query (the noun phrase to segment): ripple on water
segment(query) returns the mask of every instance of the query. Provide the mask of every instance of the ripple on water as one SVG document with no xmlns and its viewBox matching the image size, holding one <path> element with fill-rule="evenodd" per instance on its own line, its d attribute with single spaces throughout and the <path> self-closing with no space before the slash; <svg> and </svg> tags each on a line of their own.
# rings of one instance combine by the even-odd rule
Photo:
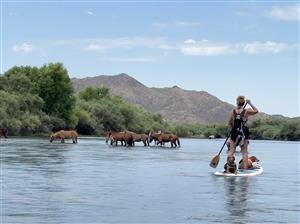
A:
<svg viewBox="0 0 300 224">
<path fill-rule="evenodd" d="M 259 176 L 251 178 L 221 178 L 213 175 L 214 169 L 209 168 L 209 161 L 216 153 L 213 149 L 219 148 L 223 141 L 214 141 L 191 139 L 181 139 L 182 147 L 178 149 L 172 149 L 161 147 L 147 147 L 139 146 L 134 148 L 122 147 L 112 147 L 105 144 L 103 140 L 95 139 L 80 139 L 78 144 L 62 144 L 58 143 L 50 144 L 48 139 L 11 139 L 1 142 L 1 159 L 2 171 L 1 182 L 3 189 L 2 205 L 3 209 L 3 223 L 125 223 L 191 223 L 299 223 L 299 149 L 298 144 L 252 141 L 250 146 L 251 154 L 256 155 L 262 160 L 265 172 Z M 225 161 L 225 153 L 221 158 L 219 168 Z M 281 161 L 284 166 L 278 165 L 278 157 Z"/>
</svg>

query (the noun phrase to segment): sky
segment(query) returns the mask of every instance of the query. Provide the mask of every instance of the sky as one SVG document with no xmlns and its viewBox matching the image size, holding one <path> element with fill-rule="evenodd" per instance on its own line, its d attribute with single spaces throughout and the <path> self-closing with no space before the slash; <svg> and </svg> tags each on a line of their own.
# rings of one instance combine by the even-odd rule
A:
<svg viewBox="0 0 300 224">
<path fill-rule="evenodd" d="M 70 77 L 82 78 L 86 76 L 128 74 L 149 87 L 171 87 L 175 85 L 188 90 L 206 91 L 224 101 L 235 105 L 237 95 L 245 95 L 259 110 L 269 114 L 280 114 L 291 117 L 299 116 L 299 37 L 300 7 L 298 1 L 144 1 L 11 1 L 1 0 L 1 74 L 16 65 L 40 66 L 52 62 L 62 62 L 69 72 Z"/>
</svg>

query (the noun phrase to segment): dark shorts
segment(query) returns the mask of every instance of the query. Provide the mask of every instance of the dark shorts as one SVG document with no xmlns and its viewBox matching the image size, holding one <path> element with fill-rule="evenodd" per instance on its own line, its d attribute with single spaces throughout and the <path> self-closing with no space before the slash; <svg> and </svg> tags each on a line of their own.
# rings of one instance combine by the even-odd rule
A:
<svg viewBox="0 0 300 224">
<path fill-rule="evenodd" d="M 235 129 L 234 131 L 233 129 L 230 137 L 231 140 L 235 142 L 236 141 L 238 136 L 243 134 L 239 131 Z M 249 139 L 249 135 L 250 135 L 248 127 L 244 127 L 243 129 L 243 133 L 245 137 L 245 140 L 248 140 Z"/>
</svg>

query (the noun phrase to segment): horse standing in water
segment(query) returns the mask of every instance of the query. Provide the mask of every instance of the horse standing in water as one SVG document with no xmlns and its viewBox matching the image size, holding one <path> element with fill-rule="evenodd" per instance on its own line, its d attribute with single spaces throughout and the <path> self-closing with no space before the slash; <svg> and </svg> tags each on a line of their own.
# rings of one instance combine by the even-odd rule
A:
<svg viewBox="0 0 300 224">
<path fill-rule="evenodd" d="M 0 128 L 0 139 L 3 135 L 5 137 L 3 138 L 8 138 L 7 135 L 7 129 L 3 128 Z"/>
<path fill-rule="evenodd" d="M 166 142 L 170 142 L 171 144 L 171 148 L 175 147 L 176 148 L 178 143 L 178 147 L 180 147 L 180 142 L 178 136 L 177 136 L 173 134 L 168 134 L 156 133 L 152 131 L 149 134 L 149 142 L 151 143 L 153 140 L 158 141 L 161 146 Z"/>
<path fill-rule="evenodd" d="M 73 143 L 76 144 L 77 144 L 78 133 L 75 131 L 70 131 L 63 130 L 59 131 L 51 135 L 50 140 L 51 144 L 53 141 L 53 140 L 57 139 L 61 139 L 61 143 L 64 143 L 64 140 L 67 139 L 72 139 Z"/>
<path fill-rule="evenodd" d="M 149 139 L 147 135 L 145 134 L 135 134 L 134 136 L 133 134 L 134 140 L 134 142 L 140 142 L 142 141 L 144 145 L 145 146 L 149 146 Z"/>
<path fill-rule="evenodd" d="M 107 135 L 106 142 L 107 144 L 109 140 L 111 140 L 111 144 L 112 146 L 114 142 L 116 146 L 118 145 L 118 141 L 121 141 L 121 145 L 123 146 L 123 141 L 125 144 L 125 146 L 133 146 L 133 135 L 132 133 L 127 131 L 123 132 L 121 132 L 109 131 Z"/>
<path fill-rule="evenodd" d="M 143 142 L 144 146 L 149 146 L 149 139 L 148 135 L 144 134 L 139 134 L 132 132 L 127 131 L 129 132 L 127 133 L 131 133 L 133 136 L 133 145 L 135 145 L 135 142 Z"/>
</svg>

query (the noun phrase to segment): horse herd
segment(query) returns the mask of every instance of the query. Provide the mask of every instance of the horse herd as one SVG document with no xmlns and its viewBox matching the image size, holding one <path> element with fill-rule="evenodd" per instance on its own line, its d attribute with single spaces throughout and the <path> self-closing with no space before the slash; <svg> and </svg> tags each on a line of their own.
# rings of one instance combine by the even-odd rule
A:
<svg viewBox="0 0 300 224">
<path fill-rule="evenodd" d="M 111 145 L 117 146 L 119 141 L 122 146 L 134 146 L 136 142 L 143 142 L 144 146 L 150 146 L 150 144 L 153 140 L 155 143 L 155 145 L 159 145 L 163 146 L 166 143 L 170 142 L 172 148 L 180 147 L 180 141 L 177 135 L 171 134 L 165 134 L 158 132 L 151 131 L 147 134 L 139 134 L 129 131 L 118 132 L 112 131 L 108 131 L 106 138 L 106 143 L 110 142 Z M 50 142 L 59 139 L 63 144 L 66 139 L 72 139 L 72 141 L 75 145 L 77 142 L 78 136 L 77 132 L 73 130 L 69 131 L 65 130 L 62 130 L 55 133 L 50 136 Z M 7 129 L 3 128 L 0 128 L 0 137 L 3 136 L 7 139 Z"/>
<path fill-rule="evenodd" d="M 119 132 L 109 131 L 106 138 L 106 143 L 108 143 L 109 139 L 111 145 L 115 144 L 115 146 L 117 146 L 119 141 L 120 142 L 122 146 L 134 146 L 136 141 L 137 142 L 143 142 L 144 146 L 149 146 L 154 139 L 155 145 L 159 145 L 163 146 L 165 143 L 170 142 L 171 144 L 171 148 L 175 147 L 180 147 L 180 142 L 179 137 L 173 134 L 164 134 L 160 132 L 156 132 L 150 131 L 148 135 L 144 134 L 139 134 L 129 131 Z"/>
</svg>

